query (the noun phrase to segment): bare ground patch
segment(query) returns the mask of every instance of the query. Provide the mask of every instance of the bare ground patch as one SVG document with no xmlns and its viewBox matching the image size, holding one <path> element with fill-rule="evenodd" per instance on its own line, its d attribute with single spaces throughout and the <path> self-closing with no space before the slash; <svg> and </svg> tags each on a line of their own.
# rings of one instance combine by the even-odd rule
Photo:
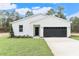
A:
<svg viewBox="0 0 79 59">
<path fill-rule="evenodd" d="M 9 36 L 9 33 L 0 33 L 0 37 Z"/>
</svg>

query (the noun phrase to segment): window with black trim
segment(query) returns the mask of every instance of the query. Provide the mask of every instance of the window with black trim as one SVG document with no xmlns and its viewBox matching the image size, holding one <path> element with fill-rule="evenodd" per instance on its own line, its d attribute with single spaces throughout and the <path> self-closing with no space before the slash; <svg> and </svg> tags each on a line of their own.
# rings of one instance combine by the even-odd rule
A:
<svg viewBox="0 0 79 59">
<path fill-rule="evenodd" d="M 19 32 L 23 32 L 23 25 L 19 25 Z"/>
</svg>

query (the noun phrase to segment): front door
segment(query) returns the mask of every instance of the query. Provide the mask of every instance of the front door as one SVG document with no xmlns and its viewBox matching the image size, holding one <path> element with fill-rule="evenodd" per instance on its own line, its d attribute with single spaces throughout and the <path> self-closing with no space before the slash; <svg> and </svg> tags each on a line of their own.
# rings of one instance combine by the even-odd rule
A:
<svg viewBox="0 0 79 59">
<path fill-rule="evenodd" d="M 39 27 L 35 27 L 35 36 L 39 36 Z"/>
</svg>

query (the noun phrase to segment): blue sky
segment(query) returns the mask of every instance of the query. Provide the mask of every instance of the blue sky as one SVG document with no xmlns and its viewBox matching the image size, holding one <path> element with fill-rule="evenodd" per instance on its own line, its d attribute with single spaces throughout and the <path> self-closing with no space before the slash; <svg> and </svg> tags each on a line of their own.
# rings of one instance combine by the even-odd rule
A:
<svg viewBox="0 0 79 59">
<path fill-rule="evenodd" d="M 18 9 L 23 8 L 28 8 L 32 9 L 32 7 L 51 7 L 55 9 L 58 7 L 56 6 L 63 6 L 64 8 L 64 12 L 67 16 L 70 15 L 74 14 L 75 13 L 79 12 L 79 3 L 16 3 L 16 5 Z"/>
<path fill-rule="evenodd" d="M 28 11 L 34 11 L 32 12 L 36 14 L 41 13 L 46 13 L 50 8 L 57 9 L 58 6 L 63 6 L 64 8 L 64 14 L 67 16 L 75 15 L 79 16 L 79 3 L 0 3 L 0 10 L 14 10 L 19 13 L 23 15 Z"/>
</svg>

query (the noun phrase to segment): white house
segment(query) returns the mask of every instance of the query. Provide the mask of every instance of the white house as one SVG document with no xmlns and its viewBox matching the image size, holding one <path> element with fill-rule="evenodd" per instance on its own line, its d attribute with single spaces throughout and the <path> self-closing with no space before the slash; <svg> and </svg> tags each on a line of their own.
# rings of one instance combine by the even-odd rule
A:
<svg viewBox="0 0 79 59">
<path fill-rule="evenodd" d="M 35 15 L 24 18 L 17 21 L 12 22 L 12 25 L 15 37 L 16 36 L 28 36 L 26 35 L 33 36 L 46 37 L 69 37 L 71 32 L 71 29 L 70 22 L 64 19 L 59 18 L 51 15 L 43 15 L 39 14 L 41 15 Z"/>
</svg>

